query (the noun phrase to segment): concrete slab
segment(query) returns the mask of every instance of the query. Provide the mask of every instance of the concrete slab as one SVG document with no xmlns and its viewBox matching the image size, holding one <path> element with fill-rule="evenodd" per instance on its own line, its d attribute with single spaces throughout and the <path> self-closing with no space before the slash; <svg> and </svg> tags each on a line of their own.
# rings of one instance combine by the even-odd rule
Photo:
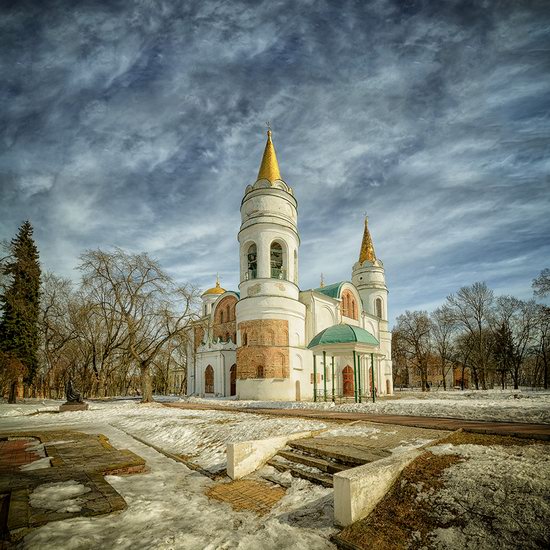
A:
<svg viewBox="0 0 550 550">
<path fill-rule="evenodd" d="M 288 443 L 288 446 L 313 455 L 327 457 L 348 464 L 360 465 L 379 460 L 386 457 L 390 454 L 388 450 L 374 448 L 369 445 L 369 439 L 358 437 L 332 436 L 334 437 L 322 437 L 302 439 Z"/>
<path fill-rule="evenodd" d="M 335 523 L 340 526 L 347 526 L 368 515 L 382 499 L 405 467 L 422 454 L 422 451 L 414 449 L 397 455 L 392 455 L 381 460 L 338 473 L 333 475 L 334 493 L 334 509 Z"/>
</svg>

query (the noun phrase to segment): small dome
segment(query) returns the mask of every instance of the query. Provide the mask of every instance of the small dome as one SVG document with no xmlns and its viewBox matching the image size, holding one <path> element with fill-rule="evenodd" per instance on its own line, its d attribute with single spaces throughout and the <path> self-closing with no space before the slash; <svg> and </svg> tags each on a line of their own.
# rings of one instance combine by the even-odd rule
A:
<svg viewBox="0 0 550 550">
<path fill-rule="evenodd" d="M 334 325 L 318 333 L 311 341 L 308 346 L 309 349 L 318 345 L 323 344 L 354 343 L 361 343 L 376 346 L 379 344 L 378 340 L 368 331 L 359 327 L 341 323 L 341 324 Z"/>
<path fill-rule="evenodd" d="M 218 277 L 216 280 L 216 286 L 209 289 L 205 291 L 202 295 L 202 296 L 207 295 L 217 295 L 222 294 L 226 292 L 226 290 L 221 287 L 219 281 Z"/>
</svg>

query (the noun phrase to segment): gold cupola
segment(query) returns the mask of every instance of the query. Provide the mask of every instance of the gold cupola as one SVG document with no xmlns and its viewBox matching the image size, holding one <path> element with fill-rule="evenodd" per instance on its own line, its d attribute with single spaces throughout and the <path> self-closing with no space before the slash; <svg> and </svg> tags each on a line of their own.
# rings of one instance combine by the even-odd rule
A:
<svg viewBox="0 0 550 550">
<path fill-rule="evenodd" d="M 360 251 L 359 262 L 361 264 L 367 260 L 373 263 L 376 261 L 376 257 L 372 240 L 368 227 L 368 218 L 366 215 L 365 220 L 364 231 L 363 238 Z"/>
<path fill-rule="evenodd" d="M 281 180 L 281 176 L 274 146 L 271 138 L 272 134 L 271 130 L 269 128 L 267 134 L 267 141 L 258 174 L 257 180 L 266 179 L 272 183 L 277 180 Z"/>
<path fill-rule="evenodd" d="M 203 293 L 202 296 L 207 295 L 213 295 L 222 294 L 226 292 L 227 291 L 220 286 L 219 278 L 217 275 L 216 279 L 216 283 L 215 287 L 210 288 Z"/>
</svg>

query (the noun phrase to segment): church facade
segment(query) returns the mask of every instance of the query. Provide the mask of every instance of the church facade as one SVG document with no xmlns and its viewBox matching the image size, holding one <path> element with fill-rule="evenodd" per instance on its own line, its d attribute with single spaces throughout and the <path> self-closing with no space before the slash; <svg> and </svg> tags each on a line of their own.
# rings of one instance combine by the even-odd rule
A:
<svg viewBox="0 0 550 550">
<path fill-rule="evenodd" d="M 390 333 L 387 314 L 388 296 L 383 263 L 376 257 L 366 218 L 358 262 L 352 266 L 351 281 L 343 281 L 306 290 L 300 289 L 298 280 L 299 236 L 297 224 L 297 202 L 291 187 L 282 180 L 270 130 L 256 182 L 246 188 L 241 206 L 241 226 L 238 234 L 239 250 L 240 282 L 238 291 L 224 290 L 217 279 L 216 286 L 203 292 L 201 317 L 192 326 L 187 353 L 188 395 L 228 397 L 257 400 L 365 400 L 375 396 L 393 393 Z"/>
</svg>

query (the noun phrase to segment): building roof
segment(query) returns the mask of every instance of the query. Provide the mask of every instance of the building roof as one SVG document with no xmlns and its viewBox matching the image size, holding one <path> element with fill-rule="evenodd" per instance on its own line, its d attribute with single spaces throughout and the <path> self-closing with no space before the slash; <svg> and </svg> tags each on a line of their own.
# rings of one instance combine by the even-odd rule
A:
<svg viewBox="0 0 550 550">
<path fill-rule="evenodd" d="M 324 344 L 360 343 L 375 346 L 379 346 L 379 341 L 368 331 L 359 327 L 341 323 L 327 328 L 317 334 L 308 345 L 308 349 Z"/>
<path fill-rule="evenodd" d="M 271 137 L 272 133 L 270 129 L 268 129 L 267 136 L 267 140 L 258 175 L 257 180 L 266 179 L 272 182 L 276 180 L 281 180 L 281 176 L 274 146 Z"/>
<path fill-rule="evenodd" d="M 324 286 L 314 289 L 314 291 L 324 294 L 332 298 L 339 298 L 340 290 L 343 284 L 344 284 L 348 281 L 341 281 L 333 284 Z"/>
<path fill-rule="evenodd" d="M 364 233 L 360 251 L 359 262 L 361 264 L 367 260 L 374 263 L 376 259 L 376 257 L 372 240 L 368 227 L 368 217 L 365 217 Z"/>
<path fill-rule="evenodd" d="M 221 287 L 219 282 L 219 278 L 217 276 L 216 281 L 216 286 L 208 289 L 204 292 L 203 291 L 202 296 L 207 295 L 211 295 L 222 294 L 226 292 L 226 290 Z"/>
</svg>

